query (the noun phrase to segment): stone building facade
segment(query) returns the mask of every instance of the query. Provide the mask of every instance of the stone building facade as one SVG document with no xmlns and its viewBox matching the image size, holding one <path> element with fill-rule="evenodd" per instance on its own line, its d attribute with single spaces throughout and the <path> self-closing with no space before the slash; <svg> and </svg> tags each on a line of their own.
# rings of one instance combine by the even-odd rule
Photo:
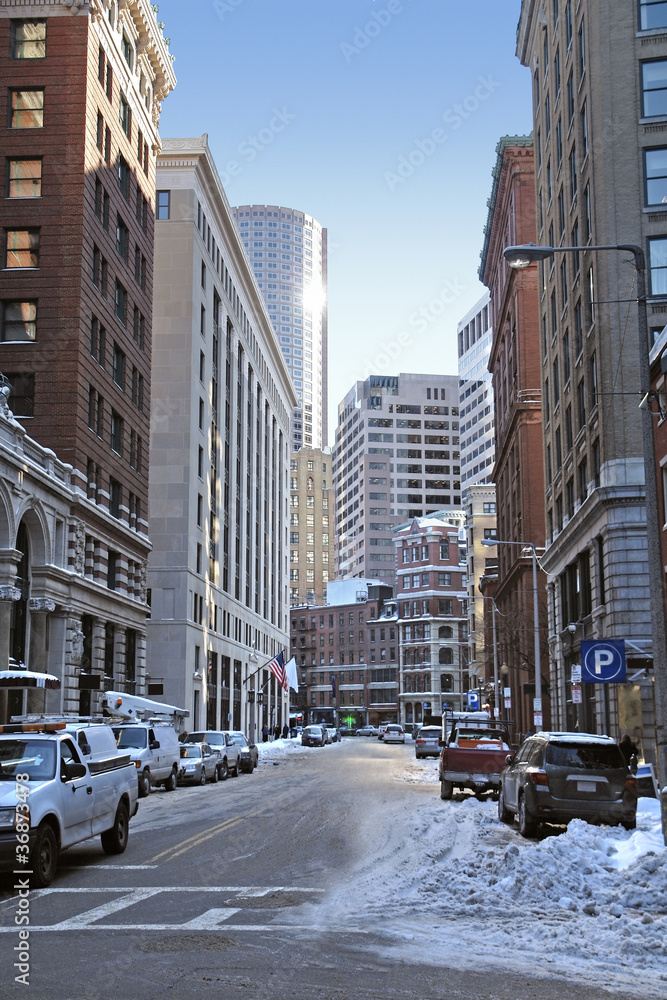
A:
<svg viewBox="0 0 667 1000">
<path fill-rule="evenodd" d="M 156 156 L 161 102 L 175 85 L 171 56 L 152 7 L 147 0 L 31 3 L 13 0 L 0 8 L 1 98 L 5 127 L 3 168 L 6 196 L 0 204 L 3 280 L 0 301 L 0 367 L 9 385 L 9 407 L 31 439 L 72 470 L 67 475 L 77 501 L 58 528 L 57 552 L 48 546 L 37 518 L 8 513 L 0 584 L 10 596 L 20 590 L 0 640 L 0 661 L 40 659 L 23 602 L 35 600 L 48 555 L 58 572 L 95 582 L 92 587 L 57 589 L 56 608 L 46 611 L 45 634 L 52 669 L 62 678 L 62 708 L 85 711 L 95 709 L 94 689 L 121 685 L 142 692 L 145 637 L 148 493 L 153 237 Z M 65 652 L 68 639 L 51 644 L 51 616 L 64 617 L 81 653 L 78 674 Z"/>
</svg>

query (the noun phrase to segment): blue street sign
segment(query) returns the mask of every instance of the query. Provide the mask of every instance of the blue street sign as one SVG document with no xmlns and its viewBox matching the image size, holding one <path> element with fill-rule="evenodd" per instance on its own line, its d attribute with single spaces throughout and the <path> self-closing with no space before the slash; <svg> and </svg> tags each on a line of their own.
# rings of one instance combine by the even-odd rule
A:
<svg viewBox="0 0 667 1000">
<path fill-rule="evenodd" d="M 581 642 L 581 653 L 582 681 L 589 683 L 621 683 L 626 681 L 626 661 L 624 640 L 586 640 Z"/>
<path fill-rule="evenodd" d="M 467 691 L 467 707 L 474 711 L 478 711 L 480 703 L 479 692 L 475 690 Z"/>
</svg>

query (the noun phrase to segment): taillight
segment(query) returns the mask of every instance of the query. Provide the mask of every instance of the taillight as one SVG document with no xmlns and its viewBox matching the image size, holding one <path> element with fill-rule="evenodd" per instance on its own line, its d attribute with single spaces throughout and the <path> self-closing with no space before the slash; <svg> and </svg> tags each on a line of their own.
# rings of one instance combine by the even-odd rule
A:
<svg viewBox="0 0 667 1000">
<path fill-rule="evenodd" d="M 423 739 L 417 739 L 416 742 L 418 744 L 424 744 L 426 741 Z"/>
<path fill-rule="evenodd" d="M 636 791 L 637 786 L 636 777 L 635 775 L 628 775 L 625 782 L 625 786 L 628 791 Z"/>
<path fill-rule="evenodd" d="M 531 783 L 537 786 L 543 786 L 547 788 L 549 787 L 548 777 L 545 771 L 534 771 L 530 772 L 529 776 Z"/>
</svg>

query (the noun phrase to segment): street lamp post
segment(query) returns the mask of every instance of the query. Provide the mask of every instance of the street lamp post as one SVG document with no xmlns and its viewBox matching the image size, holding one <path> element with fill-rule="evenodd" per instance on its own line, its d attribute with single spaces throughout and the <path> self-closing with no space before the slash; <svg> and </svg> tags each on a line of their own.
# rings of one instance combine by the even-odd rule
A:
<svg viewBox="0 0 667 1000">
<path fill-rule="evenodd" d="M 658 515 L 658 505 L 653 418 L 650 406 L 641 405 L 643 450 L 645 473 L 645 498 L 652 642 L 656 723 L 656 746 L 659 776 L 662 787 L 667 789 L 667 627 L 665 607 L 663 569 L 661 555 L 661 530 Z M 599 245 L 565 247 L 529 246 L 513 246 L 505 248 L 504 256 L 510 266 L 519 269 L 529 267 L 532 263 L 550 258 L 556 253 L 577 253 L 589 250 L 630 252 L 633 256 L 637 285 L 640 391 L 643 404 L 650 390 L 650 370 L 644 252 L 640 246 L 633 244 Z M 667 844 L 667 809 L 662 809 L 663 836 Z"/>
<path fill-rule="evenodd" d="M 494 717 L 500 718 L 500 704 L 499 679 L 497 641 L 496 619 L 497 607 L 495 600 L 491 595 L 482 595 L 484 600 L 488 600 L 492 602 L 492 631 L 493 653 L 494 679 Z"/>
<path fill-rule="evenodd" d="M 534 709 L 533 716 L 533 725 L 537 728 L 542 725 L 542 709 L 541 692 L 542 686 L 539 620 L 538 592 L 537 581 L 537 554 L 536 547 L 533 543 L 521 541 L 490 539 L 482 539 L 481 544 L 489 547 L 503 544 L 512 545 L 519 545 L 524 549 L 530 550 L 532 561 L 533 593 L 534 642 L 535 680 L 535 695 L 533 705 Z"/>
</svg>

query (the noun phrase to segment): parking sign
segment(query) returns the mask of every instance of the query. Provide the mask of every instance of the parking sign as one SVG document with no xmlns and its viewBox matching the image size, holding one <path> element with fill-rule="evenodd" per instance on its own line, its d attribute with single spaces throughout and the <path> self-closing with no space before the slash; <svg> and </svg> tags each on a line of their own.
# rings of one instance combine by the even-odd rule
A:
<svg viewBox="0 0 667 1000">
<path fill-rule="evenodd" d="M 623 640 L 586 640 L 581 642 L 582 676 L 582 681 L 589 683 L 621 683 L 626 681 L 626 667 L 625 646 Z"/>
</svg>

